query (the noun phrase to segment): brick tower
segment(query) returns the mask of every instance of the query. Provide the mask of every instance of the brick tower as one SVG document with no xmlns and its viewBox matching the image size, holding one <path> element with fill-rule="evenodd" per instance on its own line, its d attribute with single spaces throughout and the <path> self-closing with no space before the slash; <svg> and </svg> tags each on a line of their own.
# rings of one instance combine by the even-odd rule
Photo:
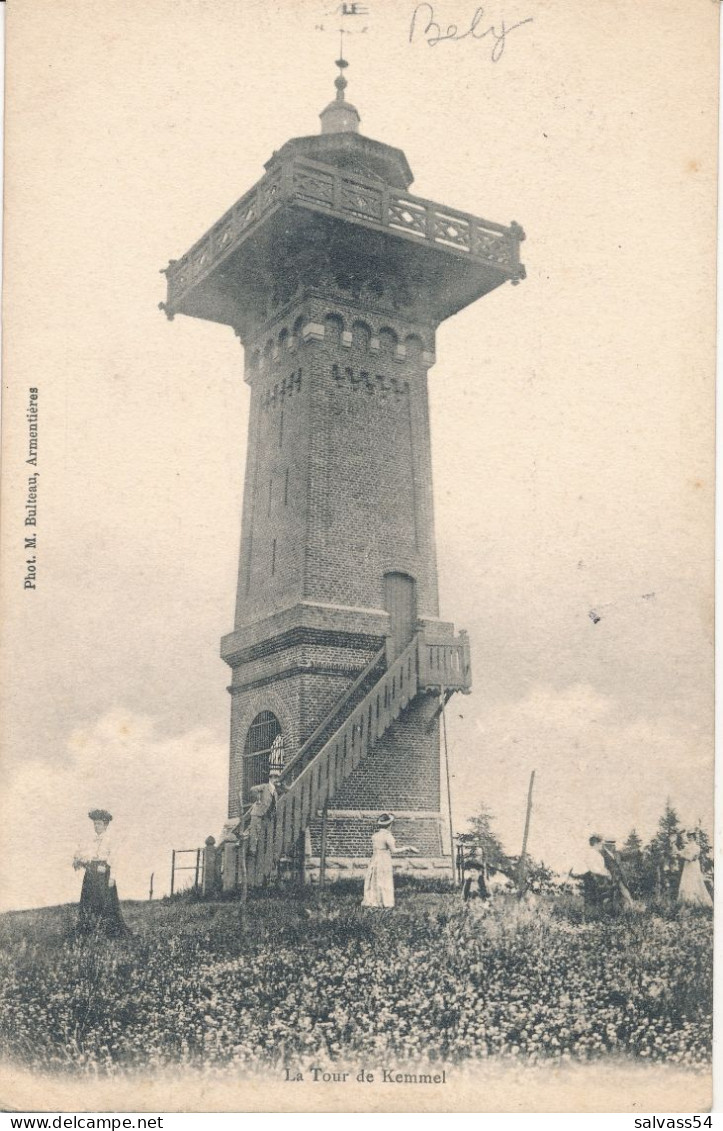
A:
<svg viewBox="0 0 723 1131">
<path fill-rule="evenodd" d="M 395 813 L 395 835 L 420 850 L 407 867 L 449 870 L 443 855 L 439 739 L 440 709 L 451 693 L 471 687 L 467 637 L 439 618 L 427 386 L 437 324 L 502 283 L 525 277 L 519 259 L 520 227 L 492 224 L 408 194 L 412 173 L 402 151 L 360 135 L 358 111 L 346 101 L 342 59 L 334 101 L 321 113 L 321 134 L 289 140 L 265 165 L 266 173 L 183 257 L 168 266 L 167 315 L 185 314 L 230 325 L 243 343 L 251 401 L 234 631 L 222 640 L 222 656 L 232 670 L 229 817 L 236 817 L 250 787 L 280 769 L 283 792 L 252 862 L 250 880 L 262 883 L 291 855 L 312 874 L 322 852 L 329 872 L 350 875 L 368 859 L 370 834 L 381 810 Z"/>
</svg>

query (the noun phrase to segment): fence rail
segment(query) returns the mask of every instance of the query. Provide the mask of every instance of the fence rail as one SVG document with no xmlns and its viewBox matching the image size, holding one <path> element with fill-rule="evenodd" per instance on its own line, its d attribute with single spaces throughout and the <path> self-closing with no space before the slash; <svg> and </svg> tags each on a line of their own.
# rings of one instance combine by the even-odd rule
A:
<svg viewBox="0 0 723 1131">
<path fill-rule="evenodd" d="M 194 888 L 198 888 L 203 879 L 203 852 L 201 848 L 195 848 L 193 849 L 173 849 L 172 853 L 170 887 L 170 895 L 174 895 L 176 875 L 180 872 L 185 871 L 194 871 Z M 193 864 L 187 865 L 179 865 L 176 859 L 180 856 L 193 854 L 195 856 L 195 860 Z"/>
<path fill-rule="evenodd" d="M 395 232 L 411 238 L 465 254 L 499 268 L 515 282 L 524 276 L 518 252 L 525 233 L 517 223 L 506 226 L 483 220 L 473 215 L 452 209 L 343 170 L 304 158 L 294 158 L 282 162 L 270 171 L 230 209 L 181 259 L 171 262 L 166 270 L 168 285 L 168 308 L 172 310 L 179 300 L 237 246 L 249 230 L 263 217 L 283 202 L 296 202 L 310 208 Z"/>
</svg>

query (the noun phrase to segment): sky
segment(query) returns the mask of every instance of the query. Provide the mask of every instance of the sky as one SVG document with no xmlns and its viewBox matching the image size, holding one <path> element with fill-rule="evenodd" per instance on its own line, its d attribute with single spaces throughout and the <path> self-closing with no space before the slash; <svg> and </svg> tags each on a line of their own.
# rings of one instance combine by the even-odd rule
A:
<svg viewBox="0 0 723 1131">
<path fill-rule="evenodd" d="M 715 130 L 715 12 L 706 0 L 690 3 L 572 5 L 566 0 L 509 0 L 485 8 L 492 20 L 516 23 L 495 63 L 488 37 L 428 43 L 409 35 L 413 4 L 372 3 L 367 32 L 347 37 L 349 98 L 361 113 L 361 133 L 404 149 L 415 176 L 412 192 L 500 223 L 524 225 L 525 283 L 500 288 L 439 327 L 430 401 L 441 614 L 471 634 L 474 688 L 448 704 L 448 730 L 455 828 L 485 805 L 508 852 L 519 852 L 529 773 L 537 771 L 529 851 L 558 869 L 570 868 L 591 830 L 622 840 L 632 826 L 649 838 L 668 797 L 686 822 L 712 826 L 712 572 Z M 241 346 L 229 328 L 179 316 L 170 324 L 157 309 L 165 294 L 161 268 L 184 251 L 263 174 L 263 164 L 288 138 L 317 132 L 319 113 L 333 96 L 336 20 L 322 3 L 137 0 L 100 9 L 94 0 L 19 0 L 9 14 L 5 269 L 6 300 L 3 435 L 3 782 L 0 884 L 3 908 L 53 904 L 77 899 L 79 881 L 69 864 L 92 805 L 109 807 L 120 846 L 119 893 L 126 899 L 167 892 L 172 848 L 197 847 L 225 818 L 230 700 L 218 641 L 232 628 L 249 402 Z M 27 410 L 29 387 L 39 389 L 37 588 L 24 590 Z M 437 13 L 465 28 L 474 7 L 449 0 Z"/>
</svg>

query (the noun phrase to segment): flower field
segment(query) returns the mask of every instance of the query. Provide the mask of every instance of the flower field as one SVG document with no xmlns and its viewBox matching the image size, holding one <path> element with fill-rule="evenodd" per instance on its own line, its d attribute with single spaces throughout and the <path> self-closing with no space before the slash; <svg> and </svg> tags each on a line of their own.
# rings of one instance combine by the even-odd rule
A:
<svg viewBox="0 0 723 1131">
<path fill-rule="evenodd" d="M 476 904 L 464 909 L 455 895 L 401 889 L 394 913 L 363 912 L 356 894 L 332 894 L 322 912 L 310 896 L 266 895 L 250 901 L 243 924 L 233 903 L 201 904 L 182 900 L 125 906 L 124 913 L 135 935 L 131 940 L 82 942 L 73 938 L 74 907 L 0 916 L 0 1053 L 29 1066 L 105 1073 L 178 1064 L 256 1068 L 360 1062 L 392 1056 L 396 1064 L 420 1062 L 457 1063 L 491 1057 L 566 1062 L 618 1056 L 704 1068 L 711 1057 L 712 929 L 710 914 L 641 914 L 615 922 L 581 923 L 578 910 L 542 900 L 531 906 L 510 900 L 481 915 Z"/>
</svg>

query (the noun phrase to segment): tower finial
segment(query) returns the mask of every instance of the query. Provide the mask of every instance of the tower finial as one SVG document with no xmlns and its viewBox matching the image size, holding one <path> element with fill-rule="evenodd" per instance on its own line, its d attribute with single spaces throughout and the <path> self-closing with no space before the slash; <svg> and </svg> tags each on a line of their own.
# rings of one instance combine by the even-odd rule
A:
<svg viewBox="0 0 723 1131">
<path fill-rule="evenodd" d="M 339 69 L 339 73 L 335 80 L 336 94 L 335 101 L 329 104 L 321 114 L 322 128 L 323 133 L 358 132 L 360 119 L 357 110 L 345 100 L 344 93 L 348 84 L 343 72 L 349 65 L 343 54 L 343 30 L 340 30 L 340 56 L 334 63 Z"/>
<path fill-rule="evenodd" d="M 343 38 L 340 44 L 340 56 L 335 65 L 339 68 L 339 74 L 335 80 L 335 86 L 337 91 L 336 96 L 336 101 L 340 102 L 344 101 L 344 91 L 348 84 L 344 76 L 343 71 L 349 65 L 343 56 Z"/>
</svg>

